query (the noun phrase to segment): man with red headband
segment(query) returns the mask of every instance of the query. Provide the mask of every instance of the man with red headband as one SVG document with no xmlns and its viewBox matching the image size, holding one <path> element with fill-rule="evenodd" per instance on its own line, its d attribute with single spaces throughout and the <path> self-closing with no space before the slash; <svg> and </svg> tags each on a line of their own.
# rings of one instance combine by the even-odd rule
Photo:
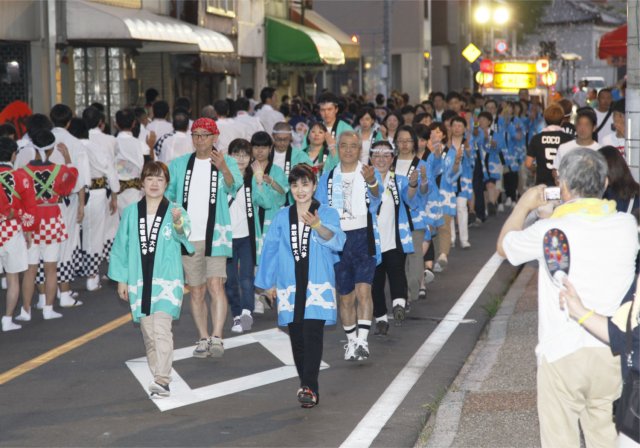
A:
<svg viewBox="0 0 640 448">
<path fill-rule="evenodd" d="M 186 154 L 173 160 L 169 166 L 170 182 L 165 194 L 168 199 L 179 203 L 187 212 L 191 221 L 191 232 L 189 240 L 195 248 L 195 253 L 191 256 L 182 256 L 186 280 L 191 292 L 191 307 L 199 338 L 193 357 L 203 358 L 210 357 L 221 357 L 224 352 L 222 337 L 227 311 L 227 300 L 224 287 L 226 276 L 227 258 L 232 257 L 232 229 L 227 195 L 235 196 L 243 181 L 235 159 L 223 154 L 216 149 L 215 145 L 220 133 L 214 120 L 209 118 L 198 118 L 191 127 L 191 135 L 196 153 Z M 209 333 L 208 324 L 209 309 L 205 299 L 207 289 L 211 298 L 211 314 L 213 325 L 213 332 Z"/>
</svg>

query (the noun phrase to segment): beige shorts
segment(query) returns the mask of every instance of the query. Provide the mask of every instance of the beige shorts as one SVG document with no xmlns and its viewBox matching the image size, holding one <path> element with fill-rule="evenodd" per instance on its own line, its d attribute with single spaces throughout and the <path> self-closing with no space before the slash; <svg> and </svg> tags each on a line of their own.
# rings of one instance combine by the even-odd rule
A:
<svg viewBox="0 0 640 448">
<path fill-rule="evenodd" d="M 195 249 L 194 254 L 187 256 L 182 256 L 183 267 L 185 272 L 185 279 L 187 284 L 193 287 L 204 285 L 207 279 L 216 277 L 226 279 L 227 275 L 226 273 L 227 257 L 219 256 L 205 257 L 205 241 L 191 242 Z"/>
</svg>

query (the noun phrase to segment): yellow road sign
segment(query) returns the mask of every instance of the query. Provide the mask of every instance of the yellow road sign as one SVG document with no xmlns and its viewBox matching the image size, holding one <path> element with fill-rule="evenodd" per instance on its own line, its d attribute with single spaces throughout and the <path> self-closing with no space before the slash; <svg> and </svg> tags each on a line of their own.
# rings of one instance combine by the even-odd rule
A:
<svg viewBox="0 0 640 448">
<path fill-rule="evenodd" d="M 470 63 L 472 63 L 477 60 L 480 55 L 482 55 L 482 51 L 472 43 L 470 43 L 462 52 L 462 56 Z"/>
</svg>

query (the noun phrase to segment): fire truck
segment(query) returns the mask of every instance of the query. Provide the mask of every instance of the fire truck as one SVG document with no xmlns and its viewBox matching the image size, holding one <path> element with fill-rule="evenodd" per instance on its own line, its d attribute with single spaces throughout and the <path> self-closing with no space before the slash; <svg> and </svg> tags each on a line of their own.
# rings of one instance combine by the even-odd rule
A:
<svg viewBox="0 0 640 448">
<path fill-rule="evenodd" d="M 498 101 L 517 101 L 520 89 L 527 89 L 531 98 L 538 98 L 543 106 L 547 104 L 550 90 L 557 81 L 557 74 L 550 70 L 548 59 L 528 60 L 497 60 L 483 59 L 480 63 L 480 70 L 475 74 L 475 79 L 480 87 L 480 92 L 486 97 L 494 98 Z"/>
</svg>

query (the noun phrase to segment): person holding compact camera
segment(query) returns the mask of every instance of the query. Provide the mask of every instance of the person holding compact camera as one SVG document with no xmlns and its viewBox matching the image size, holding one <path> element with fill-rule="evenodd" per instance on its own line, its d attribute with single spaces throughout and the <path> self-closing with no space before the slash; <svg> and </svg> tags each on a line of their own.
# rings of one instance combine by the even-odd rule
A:
<svg viewBox="0 0 640 448">
<path fill-rule="evenodd" d="M 571 255 L 568 265 L 568 278 L 580 296 L 586 308 L 604 316 L 613 316 L 635 278 L 635 260 L 639 246 L 635 219 L 628 214 L 616 212 L 616 202 L 601 199 L 607 184 L 607 163 L 599 152 L 579 147 L 563 157 L 559 167 L 559 178 L 561 204 L 555 208 L 549 219 L 541 219 L 525 229 L 523 224 L 531 211 L 548 204 L 544 197 L 545 185 L 539 185 L 528 190 L 521 198 L 501 230 L 497 245 L 498 252 L 516 266 L 536 259 L 542 267 L 546 265 L 545 240 L 548 231 L 564 232 L 566 253 Z M 538 296 L 539 318 L 537 354 L 537 403 L 542 447 L 580 446 L 580 427 L 588 446 L 615 446 L 617 436 L 612 417 L 613 402 L 620 396 L 621 377 L 620 362 L 606 345 L 587 331 L 582 325 L 591 317 L 590 311 L 575 320 L 568 319 L 558 305 L 561 286 L 541 267 L 538 278 Z"/>
<path fill-rule="evenodd" d="M 220 132 L 214 120 L 209 118 L 199 118 L 192 124 L 191 131 L 195 152 L 181 156 L 173 160 L 169 166 L 170 182 L 165 194 L 170 201 L 178 203 L 186 210 L 191 221 L 191 231 L 189 239 L 196 251 L 191 257 L 183 253 L 183 262 L 186 279 L 191 295 L 191 307 L 199 338 L 193 355 L 198 358 L 221 357 L 224 352 L 222 337 L 224 324 L 227 313 L 227 299 L 224 286 L 227 275 L 227 258 L 232 258 L 232 227 L 227 196 L 235 197 L 237 191 L 243 184 L 243 179 L 235 159 L 218 151 L 215 146 Z M 213 323 L 213 332 L 209 334 L 208 325 L 209 307 L 206 302 L 205 297 L 207 290 L 211 298 L 211 315 Z"/>
</svg>

